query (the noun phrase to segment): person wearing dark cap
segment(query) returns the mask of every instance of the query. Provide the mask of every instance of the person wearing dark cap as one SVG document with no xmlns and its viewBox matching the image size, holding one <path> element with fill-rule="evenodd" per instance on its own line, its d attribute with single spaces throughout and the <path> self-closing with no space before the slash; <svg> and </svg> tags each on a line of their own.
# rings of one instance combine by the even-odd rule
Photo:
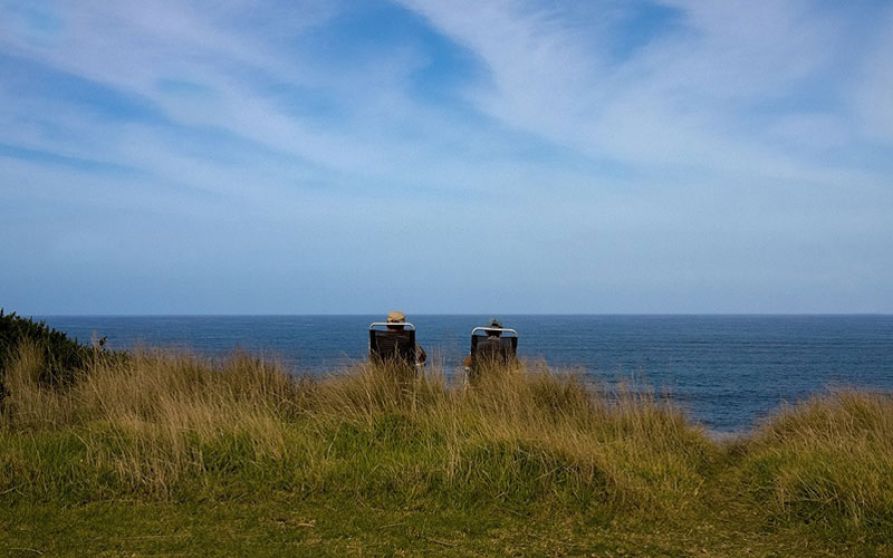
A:
<svg viewBox="0 0 893 558">
<path fill-rule="evenodd" d="M 494 318 L 486 329 L 485 327 L 486 337 L 477 342 L 475 353 L 470 354 L 466 356 L 463 362 L 464 366 L 469 369 L 474 369 L 482 360 L 496 361 L 504 359 L 503 346 L 501 339 L 503 324 Z"/>
</svg>

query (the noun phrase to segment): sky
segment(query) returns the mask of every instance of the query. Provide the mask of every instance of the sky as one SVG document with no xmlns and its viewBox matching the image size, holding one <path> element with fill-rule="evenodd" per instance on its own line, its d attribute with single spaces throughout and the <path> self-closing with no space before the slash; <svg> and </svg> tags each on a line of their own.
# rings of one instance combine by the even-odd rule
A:
<svg viewBox="0 0 893 558">
<path fill-rule="evenodd" d="M 398 308 L 415 313 L 893 313 L 893 1 L 598 0 L 574 2 L 504 0 L 284 1 L 203 0 L 67 1 L 0 1 L 0 307 L 23 314 L 366 314 Z"/>
</svg>

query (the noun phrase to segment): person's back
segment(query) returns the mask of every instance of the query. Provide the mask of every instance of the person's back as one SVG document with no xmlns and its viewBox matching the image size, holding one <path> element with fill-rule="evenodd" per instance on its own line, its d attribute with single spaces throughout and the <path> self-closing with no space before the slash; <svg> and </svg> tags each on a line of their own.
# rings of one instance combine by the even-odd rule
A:
<svg viewBox="0 0 893 558">
<path fill-rule="evenodd" d="M 409 332 L 403 331 L 383 330 L 373 332 L 374 338 L 374 343 L 372 351 L 374 357 L 381 360 L 403 360 L 411 362 L 415 360 L 415 350 L 412 337 Z"/>
<path fill-rule="evenodd" d="M 491 366 L 506 366 L 514 360 L 514 347 L 511 338 L 502 338 L 503 326 L 498 320 L 492 320 L 489 328 L 482 328 L 487 336 L 473 336 L 470 354 L 464 360 L 464 364 L 468 371 L 476 375 L 483 368 Z"/>
<path fill-rule="evenodd" d="M 473 358 L 477 363 L 494 365 L 499 364 L 507 364 L 510 356 L 508 348 L 501 337 L 496 335 L 490 335 L 481 339 L 477 342 Z"/>
<path fill-rule="evenodd" d="M 416 342 L 414 330 L 406 328 L 406 317 L 404 313 L 397 311 L 390 311 L 387 317 L 385 330 L 376 330 L 371 332 L 370 355 L 373 359 L 383 361 L 401 361 L 411 365 L 424 364 L 427 356 L 423 348 Z"/>
</svg>

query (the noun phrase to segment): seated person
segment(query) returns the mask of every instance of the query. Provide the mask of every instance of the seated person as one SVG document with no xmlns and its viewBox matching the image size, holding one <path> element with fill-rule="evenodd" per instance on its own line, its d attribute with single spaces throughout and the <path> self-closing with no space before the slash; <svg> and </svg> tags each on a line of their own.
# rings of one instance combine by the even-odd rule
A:
<svg viewBox="0 0 893 558">
<path fill-rule="evenodd" d="M 424 350 L 415 340 L 414 331 L 406 329 L 406 317 L 404 313 L 399 311 L 392 311 L 387 315 L 386 324 L 386 329 L 372 332 L 371 357 L 379 359 L 397 359 L 414 360 L 413 364 L 424 364 L 427 356 Z"/>
<path fill-rule="evenodd" d="M 513 347 L 510 343 L 505 343 L 502 337 L 502 332 L 503 326 L 499 321 L 494 319 L 485 331 L 486 337 L 478 338 L 478 340 L 472 344 L 472 351 L 463 361 L 464 366 L 468 369 L 474 369 L 483 364 L 496 364 L 507 365 L 513 361 L 515 357 Z"/>
</svg>

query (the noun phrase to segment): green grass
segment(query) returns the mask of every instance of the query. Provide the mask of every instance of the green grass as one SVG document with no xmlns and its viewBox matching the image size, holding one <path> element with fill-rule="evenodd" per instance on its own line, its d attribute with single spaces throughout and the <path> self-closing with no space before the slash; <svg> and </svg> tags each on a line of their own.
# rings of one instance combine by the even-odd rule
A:
<svg viewBox="0 0 893 558">
<path fill-rule="evenodd" d="M 181 354 L 140 352 L 123 359 L 95 359 L 70 385 L 48 386 L 40 381 L 44 353 L 26 345 L 6 367 L 7 397 L 0 412 L 0 554 L 19 555 L 402 555 L 666 555 L 670 556 L 893 555 L 893 401 L 889 396 L 852 392 L 833 393 L 785 411 L 746 438 L 725 444 L 714 442 L 667 401 L 631 390 L 603 391 L 584 384 L 575 375 L 557 372 L 537 364 L 488 371 L 475 386 L 450 385 L 437 369 L 417 378 L 396 367 L 357 366 L 321 380 L 291 379 L 279 366 L 240 353 L 221 363 Z"/>
</svg>

